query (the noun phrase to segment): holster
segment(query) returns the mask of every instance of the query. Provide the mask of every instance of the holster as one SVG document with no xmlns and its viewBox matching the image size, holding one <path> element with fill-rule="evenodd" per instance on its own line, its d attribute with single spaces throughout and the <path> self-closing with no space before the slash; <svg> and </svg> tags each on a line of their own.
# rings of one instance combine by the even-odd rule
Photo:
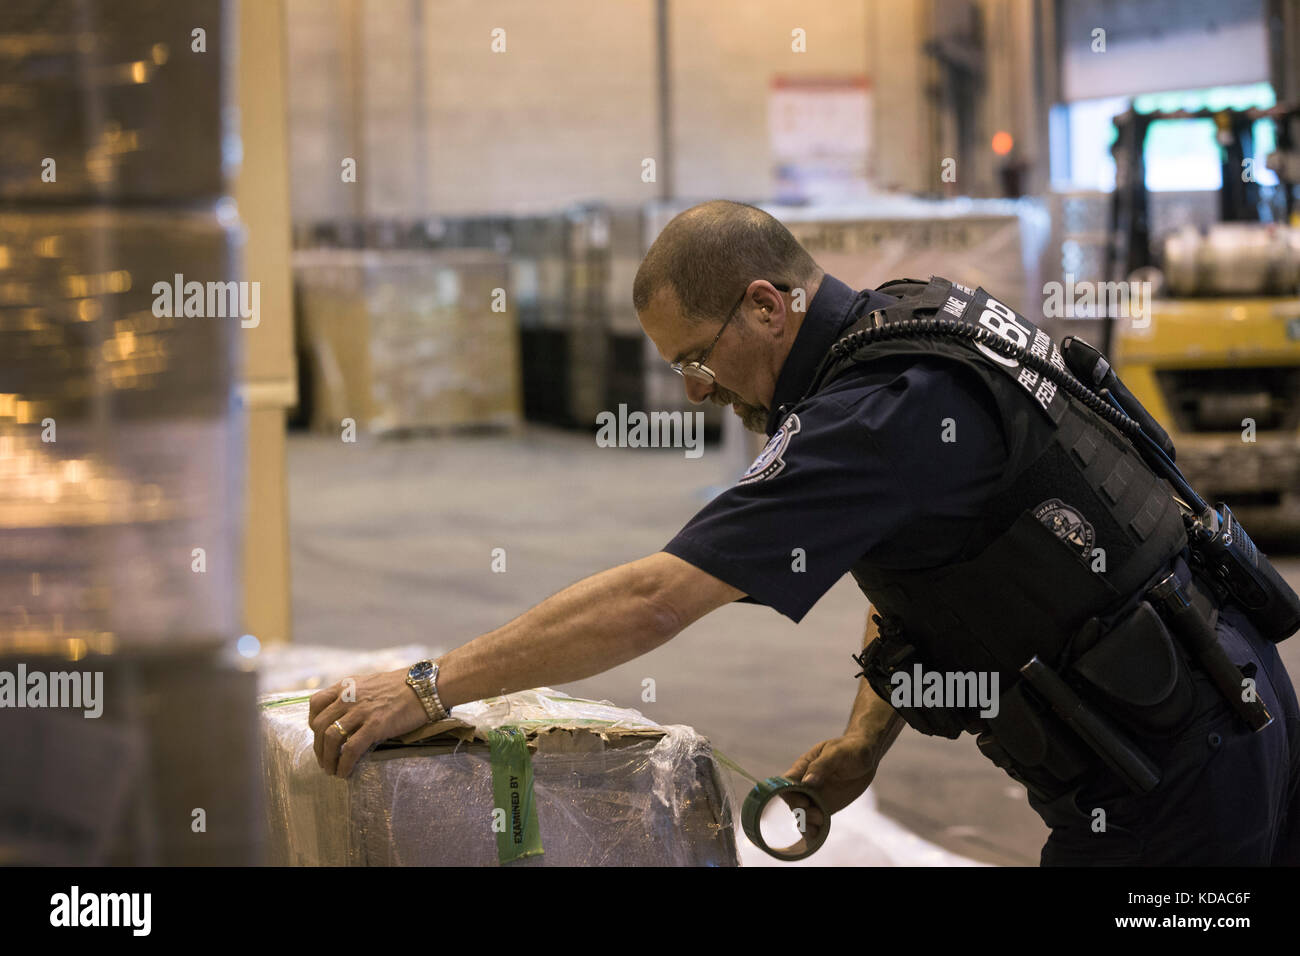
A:
<svg viewBox="0 0 1300 956">
<path fill-rule="evenodd" d="M 1086 623 L 1070 646 L 1067 664 L 1058 671 L 1086 704 L 1106 720 L 1128 749 L 1144 756 L 1140 742 L 1175 738 L 1193 717 L 1196 706 L 1196 683 L 1186 656 L 1153 606 L 1143 599 L 1107 627 L 1095 618 Z M 1048 708 L 1022 680 L 1002 695 L 1000 710 L 978 742 L 982 751 L 1044 800 L 1056 799 L 1105 762 Z"/>
<path fill-rule="evenodd" d="M 1032 691 L 1022 679 L 1000 695 L 998 716 L 985 720 L 986 727 L 977 738 L 977 745 L 984 755 L 1041 799 L 1049 801 L 1062 794 L 1100 763 L 1068 728 Z"/>
<path fill-rule="evenodd" d="M 883 620 L 877 616 L 879 635 L 867 648 L 862 659 L 863 675 L 878 695 L 893 706 L 895 711 L 909 725 L 923 734 L 956 740 L 972 721 L 972 717 L 955 709 L 893 705 L 895 686 L 892 675 L 899 672 L 910 674 L 917 663 L 921 664 L 923 669 L 929 669 L 913 645 L 907 642 L 903 636 L 900 623 L 895 619 Z"/>
<path fill-rule="evenodd" d="M 1196 702 L 1195 684 L 1187 659 L 1162 619 L 1149 602 L 1144 599 L 1115 626 L 1100 635 L 1092 646 L 1076 658 L 1067 672 L 1079 694 L 1093 703 L 1122 729 L 1146 737 L 1165 737 L 1177 733 L 1191 715 Z"/>
</svg>

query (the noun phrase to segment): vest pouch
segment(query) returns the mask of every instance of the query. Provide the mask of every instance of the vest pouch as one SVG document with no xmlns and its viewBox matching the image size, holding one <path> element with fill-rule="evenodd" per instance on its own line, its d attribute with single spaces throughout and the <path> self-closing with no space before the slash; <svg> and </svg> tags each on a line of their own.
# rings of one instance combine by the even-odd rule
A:
<svg viewBox="0 0 1300 956">
<path fill-rule="evenodd" d="M 987 729 L 977 740 L 981 752 L 1013 777 L 1048 798 L 1063 791 L 1083 774 L 1096 766 L 1097 759 L 1066 725 L 1045 704 L 1032 694 L 1024 680 L 1019 680 L 999 697 L 998 716 L 983 719 Z"/>
<path fill-rule="evenodd" d="M 979 734 L 976 742 L 981 753 L 1015 780 L 1023 785 L 1041 801 L 1052 802 L 1069 789 L 1068 784 L 1038 769 L 1028 767 L 1017 763 L 988 731 Z"/>
<path fill-rule="evenodd" d="M 891 639 L 881 634 L 867 647 L 863 661 L 863 673 L 876 694 L 890 704 L 898 715 L 909 725 L 923 734 L 956 739 L 967 727 L 958 709 L 927 706 L 901 706 L 894 703 L 903 683 L 893 676 L 902 672 L 910 682 L 919 664 L 922 671 L 924 666 L 914 646 L 897 638 Z M 920 696 L 919 688 L 915 688 L 914 700 Z"/>
<path fill-rule="evenodd" d="M 1154 608 L 1144 600 L 1075 661 L 1068 672 L 1080 679 L 1072 681 L 1081 694 L 1089 699 L 1102 711 L 1137 734 L 1153 737 L 1174 735 L 1192 717 L 1196 702 L 1196 689 L 1193 676 L 1172 635 Z"/>
</svg>

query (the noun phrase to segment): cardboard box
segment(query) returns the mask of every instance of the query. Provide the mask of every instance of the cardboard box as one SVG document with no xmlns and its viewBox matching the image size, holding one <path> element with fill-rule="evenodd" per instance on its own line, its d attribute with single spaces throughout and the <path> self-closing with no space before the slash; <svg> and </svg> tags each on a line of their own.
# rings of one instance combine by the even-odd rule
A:
<svg viewBox="0 0 1300 956">
<path fill-rule="evenodd" d="M 375 433 L 428 428 L 514 426 L 521 421 L 518 342 L 514 306 L 508 294 L 506 258 L 483 250 L 409 250 L 379 251 L 316 250 L 294 254 L 303 335 L 313 368 L 312 425 L 316 430 L 337 435 L 344 417 Z"/>
<path fill-rule="evenodd" d="M 545 866 L 738 865 L 729 795 L 706 740 L 686 726 L 661 726 L 611 703 L 576 700 L 546 688 L 453 708 L 452 720 L 406 735 L 404 744 L 369 753 L 347 780 L 327 776 L 317 765 L 308 721 L 308 695 L 267 695 L 262 698 L 270 864 L 281 865 Z"/>
</svg>

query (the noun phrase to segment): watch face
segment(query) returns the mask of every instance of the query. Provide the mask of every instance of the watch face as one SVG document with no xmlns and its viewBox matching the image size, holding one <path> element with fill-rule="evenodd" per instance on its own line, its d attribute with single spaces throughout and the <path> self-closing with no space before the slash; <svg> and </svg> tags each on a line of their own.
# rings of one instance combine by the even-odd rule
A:
<svg viewBox="0 0 1300 956">
<path fill-rule="evenodd" d="M 433 662 L 429 660 L 419 661 L 408 670 L 408 677 L 414 680 L 426 680 L 430 679 L 433 673 Z"/>
</svg>

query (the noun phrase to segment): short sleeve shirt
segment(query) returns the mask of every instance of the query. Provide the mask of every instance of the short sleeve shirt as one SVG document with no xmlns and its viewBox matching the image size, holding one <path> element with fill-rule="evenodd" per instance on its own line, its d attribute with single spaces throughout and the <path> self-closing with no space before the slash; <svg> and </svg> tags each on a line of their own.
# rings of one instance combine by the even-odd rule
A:
<svg viewBox="0 0 1300 956">
<path fill-rule="evenodd" d="M 744 475 L 697 513 L 663 549 L 743 591 L 748 602 L 767 605 L 797 622 L 859 559 L 890 568 L 927 568 L 952 563 L 981 526 L 982 510 L 1005 469 L 1007 449 L 993 397 L 973 371 L 939 356 L 905 356 L 850 369 L 825 388 L 801 400 L 829 346 L 863 313 L 897 300 L 873 290 L 859 294 L 834 277 L 825 274 L 778 379 L 768 423 L 769 442 Z"/>
</svg>

